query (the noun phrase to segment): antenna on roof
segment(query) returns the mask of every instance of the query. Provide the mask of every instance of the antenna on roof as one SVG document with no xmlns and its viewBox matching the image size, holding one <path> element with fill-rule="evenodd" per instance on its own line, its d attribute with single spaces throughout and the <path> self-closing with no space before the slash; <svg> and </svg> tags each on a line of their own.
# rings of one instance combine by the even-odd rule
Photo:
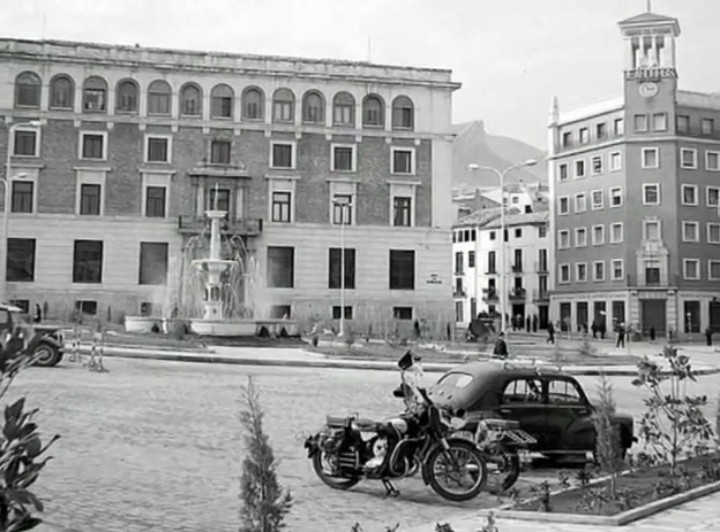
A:
<svg viewBox="0 0 720 532">
<path fill-rule="evenodd" d="M 47 16 L 46 13 L 43 13 L 42 21 L 41 38 L 44 41 L 46 37 L 47 20 Z"/>
<path fill-rule="evenodd" d="M 652 10 L 652 0 L 647 0 L 647 11 L 649 14 Z"/>
</svg>

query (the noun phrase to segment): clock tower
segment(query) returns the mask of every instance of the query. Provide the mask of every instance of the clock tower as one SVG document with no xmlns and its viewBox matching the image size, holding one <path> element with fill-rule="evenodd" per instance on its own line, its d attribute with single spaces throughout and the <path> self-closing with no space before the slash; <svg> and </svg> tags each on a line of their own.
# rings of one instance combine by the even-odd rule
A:
<svg viewBox="0 0 720 532">
<path fill-rule="evenodd" d="M 654 131 L 674 134 L 675 115 L 674 107 L 677 84 L 676 55 L 676 39 L 680 33 L 680 27 L 677 19 L 653 13 L 649 11 L 619 22 L 619 26 L 625 41 L 624 92 L 626 114 L 627 134 L 632 136 L 635 132 Z M 666 126 L 662 129 L 659 124 L 653 124 L 653 118 L 665 114 Z M 635 117 L 646 115 L 647 127 L 643 128 L 641 123 L 635 125 Z"/>
</svg>

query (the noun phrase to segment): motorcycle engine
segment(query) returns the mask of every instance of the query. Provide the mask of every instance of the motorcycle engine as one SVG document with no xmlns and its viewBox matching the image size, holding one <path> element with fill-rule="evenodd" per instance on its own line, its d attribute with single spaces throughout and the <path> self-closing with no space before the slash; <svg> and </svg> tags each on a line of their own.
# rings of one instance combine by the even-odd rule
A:
<svg viewBox="0 0 720 532">
<path fill-rule="evenodd" d="M 379 468 L 383 465 L 389 449 L 389 442 L 387 437 L 378 437 L 370 441 L 370 451 L 372 457 L 365 462 L 363 469 L 367 472 L 373 471 Z"/>
</svg>

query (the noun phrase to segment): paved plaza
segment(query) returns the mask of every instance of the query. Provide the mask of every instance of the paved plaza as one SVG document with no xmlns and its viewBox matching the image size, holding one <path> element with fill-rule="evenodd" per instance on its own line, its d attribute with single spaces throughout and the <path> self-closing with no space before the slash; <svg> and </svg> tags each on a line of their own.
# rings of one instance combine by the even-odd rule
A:
<svg viewBox="0 0 720 532">
<path fill-rule="evenodd" d="M 45 434 L 58 433 L 63 435 L 51 452 L 55 456 L 40 479 L 38 491 L 47 499 L 45 531 L 50 532 L 233 530 L 237 528 L 239 479 L 243 452 L 238 421 L 239 389 L 249 374 L 255 374 L 263 405 L 267 412 L 266 425 L 279 462 L 280 483 L 292 490 L 296 502 L 288 519 L 288 530 L 343 532 L 359 521 L 366 532 L 384 529 L 385 525 L 399 522 L 404 530 L 469 514 L 474 510 L 496 505 L 495 498 L 486 494 L 465 504 L 448 504 L 415 478 L 398 482 L 401 493 L 399 499 L 384 499 L 380 483 L 363 483 L 348 492 L 334 491 L 324 486 L 314 475 L 302 447 L 303 437 L 321 426 L 326 412 L 340 414 L 358 412 L 377 419 L 394 415 L 402 406 L 390 395 L 398 375 L 385 371 L 261 367 L 107 358 L 108 374 L 94 374 L 68 361 L 53 369 L 32 368 L 19 377 L 12 394 L 27 394 L 30 407 L 40 406 L 39 425 Z M 642 409 L 642 396 L 634 390 L 627 377 L 613 379 L 619 409 L 637 415 Z M 702 377 L 698 386 L 712 397 L 716 397 L 720 375 Z M 539 477 L 555 477 L 555 472 L 542 471 L 526 474 L 522 486 Z M 596 378 L 580 377 L 591 397 L 595 394 Z M 426 375 L 428 383 L 437 375 Z"/>
</svg>

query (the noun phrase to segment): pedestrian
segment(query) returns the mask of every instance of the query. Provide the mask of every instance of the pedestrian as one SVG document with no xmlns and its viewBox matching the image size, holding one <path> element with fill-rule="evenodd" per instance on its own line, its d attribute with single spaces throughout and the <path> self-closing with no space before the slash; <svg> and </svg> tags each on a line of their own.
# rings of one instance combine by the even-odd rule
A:
<svg viewBox="0 0 720 532">
<path fill-rule="evenodd" d="M 605 338 L 606 330 L 606 326 L 604 322 L 601 322 L 599 326 L 599 331 L 601 336 L 601 340 Z"/>
<path fill-rule="evenodd" d="M 546 343 L 550 343 L 554 344 L 555 342 L 555 327 L 552 321 L 549 321 L 549 322 L 547 326 L 548 337 L 546 341 Z"/>
<path fill-rule="evenodd" d="M 42 312 L 41 308 L 39 304 L 36 304 L 35 307 L 34 320 L 33 318 L 34 323 L 40 323 L 42 320 Z"/>
<path fill-rule="evenodd" d="M 537 332 L 538 330 L 538 320 L 539 322 L 538 315 L 536 314 L 533 315 L 532 324 L 532 330 L 533 332 Z"/>
<path fill-rule="evenodd" d="M 593 321 L 592 326 L 591 324 L 592 335 L 593 339 L 596 339 L 598 330 L 597 324 Z"/>
<path fill-rule="evenodd" d="M 415 337 L 416 340 L 420 338 L 421 334 L 420 323 L 418 319 L 415 319 L 413 324 L 413 328 Z"/>
<path fill-rule="evenodd" d="M 620 323 L 618 326 L 617 331 L 617 338 L 616 347 L 625 347 L 625 330 L 624 323 Z"/>
<path fill-rule="evenodd" d="M 705 331 L 707 346 L 712 346 L 712 336 L 713 332 L 711 328 L 712 327 L 707 327 Z"/>
<path fill-rule="evenodd" d="M 531 330 L 531 319 L 529 315 L 526 319 L 526 332 L 530 332 Z"/>
<path fill-rule="evenodd" d="M 493 352 L 493 356 L 497 358 L 506 359 L 508 356 L 508 352 L 507 345 L 504 338 L 504 332 L 500 332 L 496 341 Z"/>
<path fill-rule="evenodd" d="M 654 326 L 651 326 L 649 330 L 649 334 L 651 342 L 653 342 L 655 341 L 656 333 Z"/>
</svg>

